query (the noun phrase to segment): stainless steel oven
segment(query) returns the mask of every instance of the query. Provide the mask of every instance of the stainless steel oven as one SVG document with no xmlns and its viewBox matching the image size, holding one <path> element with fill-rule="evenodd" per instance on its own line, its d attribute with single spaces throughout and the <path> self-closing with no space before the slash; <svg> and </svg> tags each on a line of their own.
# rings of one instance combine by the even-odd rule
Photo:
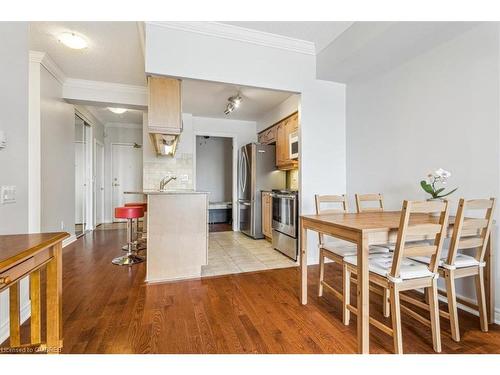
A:
<svg viewBox="0 0 500 375">
<path fill-rule="evenodd" d="M 273 247 L 284 254 L 297 261 L 298 218 L 298 194 L 296 191 L 282 190 L 273 190 L 272 195 L 272 217 L 273 239 Z"/>
</svg>

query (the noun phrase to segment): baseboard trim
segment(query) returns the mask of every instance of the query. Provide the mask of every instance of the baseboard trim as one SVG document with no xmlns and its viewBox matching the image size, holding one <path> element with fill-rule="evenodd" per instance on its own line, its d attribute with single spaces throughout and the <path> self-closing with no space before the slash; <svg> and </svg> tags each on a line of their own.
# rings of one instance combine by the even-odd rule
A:
<svg viewBox="0 0 500 375">
<path fill-rule="evenodd" d="M 9 338 L 10 334 L 10 323 L 8 318 L 1 324 L 0 325 L 0 343 L 2 343 Z M 31 304 L 29 298 L 26 303 L 21 307 L 20 312 L 20 318 L 21 324 L 22 324 L 27 321 L 31 314 Z"/>
<path fill-rule="evenodd" d="M 457 308 L 467 312 L 478 317 L 479 317 L 479 311 L 476 310 L 457 301 Z M 495 313 L 494 320 L 495 324 L 500 324 L 500 310 L 499 308 L 495 308 Z M 473 304 L 477 304 L 477 301 L 468 297 L 466 297 L 462 295 L 457 294 L 457 297 L 462 299 Z M 438 299 L 443 302 L 447 303 L 447 299 L 445 295 L 438 294 Z M 416 291 L 422 294 L 424 293 L 423 289 L 417 289 Z"/>
<path fill-rule="evenodd" d="M 75 234 L 72 234 L 72 235 L 64 240 L 63 239 L 62 246 L 63 248 L 69 245 L 77 240 L 77 238 Z"/>
</svg>

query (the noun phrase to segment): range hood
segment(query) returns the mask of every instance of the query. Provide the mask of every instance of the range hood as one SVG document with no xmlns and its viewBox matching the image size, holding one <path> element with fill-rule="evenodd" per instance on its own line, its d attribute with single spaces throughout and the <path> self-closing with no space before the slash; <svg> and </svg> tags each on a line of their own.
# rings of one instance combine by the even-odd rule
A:
<svg viewBox="0 0 500 375">
<path fill-rule="evenodd" d="M 174 156 L 180 135 L 174 135 L 154 133 L 150 133 L 150 137 L 156 151 L 156 154 L 160 156 Z"/>
<path fill-rule="evenodd" d="M 181 102 L 181 81 L 174 78 L 151 76 L 148 79 L 148 131 L 157 155 L 162 156 L 174 156 L 179 138 L 183 130 Z"/>
</svg>

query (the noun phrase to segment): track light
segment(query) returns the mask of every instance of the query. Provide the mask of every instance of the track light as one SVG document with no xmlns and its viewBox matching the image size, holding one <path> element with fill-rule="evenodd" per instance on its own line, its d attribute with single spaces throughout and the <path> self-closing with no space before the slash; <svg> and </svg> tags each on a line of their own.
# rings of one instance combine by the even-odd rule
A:
<svg viewBox="0 0 500 375">
<path fill-rule="evenodd" d="M 240 105 L 242 101 L 242 98 L 239 92 L 237 94 L 228 98 L 228 103 L 224 112 L 225 115 L 228 115 L 236 109 L 239 108 Z"/>
</svg>

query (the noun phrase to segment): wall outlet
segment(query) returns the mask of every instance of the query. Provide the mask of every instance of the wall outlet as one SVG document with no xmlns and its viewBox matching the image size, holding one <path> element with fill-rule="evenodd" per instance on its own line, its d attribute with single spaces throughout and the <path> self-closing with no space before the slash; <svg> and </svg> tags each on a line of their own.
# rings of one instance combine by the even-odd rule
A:
<svg viewBox="0 0 500 375">
<path fill-rule="evenodd" d="M 64 230 L 64 221 L 61 221 L 61 230 L 65 231 Z"/>
<path fill-rule="evenodd" d="M 0 189 L 0 204 L 16 203 L 16 186 L 1 186 Z"/>
</svg>

